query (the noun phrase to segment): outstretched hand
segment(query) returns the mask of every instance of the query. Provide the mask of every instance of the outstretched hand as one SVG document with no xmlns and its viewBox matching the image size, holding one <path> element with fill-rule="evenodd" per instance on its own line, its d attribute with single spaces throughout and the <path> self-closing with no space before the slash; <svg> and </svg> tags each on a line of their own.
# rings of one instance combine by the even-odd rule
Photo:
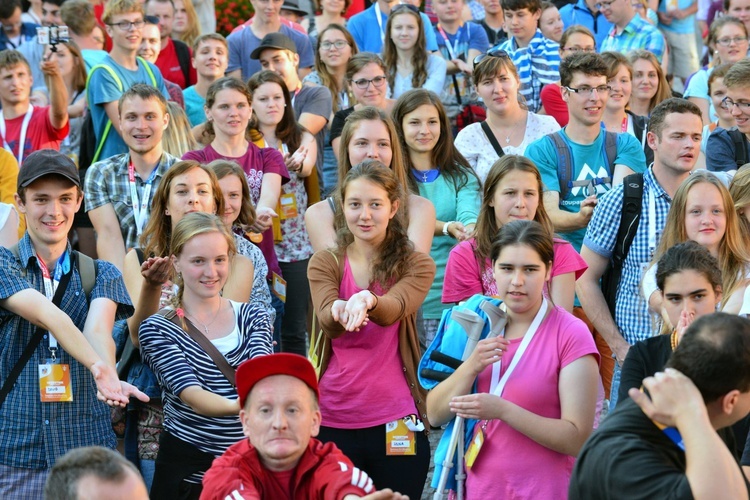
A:
<svg viewBox="0 0 750 500">
<path fill-rule="evenodd" d="M 114 368 L 102 361 L 98 361 L 91 366 L 90 370 L 95 380 L 97 388 L 97 398 L 110 406 L 118 406 L 122 407 L 126 406 L 131 396 L 145 402 L 149 402 L 149 397 L 132 385 L 119 379 Z"/>
<path fill-rule="evenodd" d="M 172 270 L 172 263 L 169 257 L 151 257 L 146 259 L 141 266 L 141 273 L 143 277 L 150 285 L 160 287 L 166 283 L 170 278 Z"/>
</svg>

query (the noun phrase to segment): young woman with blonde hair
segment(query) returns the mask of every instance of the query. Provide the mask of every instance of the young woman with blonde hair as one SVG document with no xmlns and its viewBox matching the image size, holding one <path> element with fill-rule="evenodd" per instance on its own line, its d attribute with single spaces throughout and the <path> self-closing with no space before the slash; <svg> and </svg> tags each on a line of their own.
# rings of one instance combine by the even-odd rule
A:
<svg viewBox="0 0 750 500">
<path fill-rule="evenodd" d="M 631 98 L 628 104 L 631 111 L 636 115 L 648 117 L 656 105 L 672 96 L 672 92 L 663 69 L 656 57 L 653 53 L 643 50 L 638 50 L 628 53 L 633 69 L 633 77 Z"/>
</svg>

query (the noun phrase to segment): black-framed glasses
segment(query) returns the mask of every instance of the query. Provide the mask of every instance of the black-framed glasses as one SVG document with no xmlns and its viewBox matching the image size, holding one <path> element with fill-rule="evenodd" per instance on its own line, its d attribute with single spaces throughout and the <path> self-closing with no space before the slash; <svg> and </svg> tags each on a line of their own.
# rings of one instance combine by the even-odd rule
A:
<svg viewBox="0 0 750 500">
<path fill-rule="evenodd" d="M 419 9 L 415 6 L 411 4 L 405 3 L 401 3 L 392 8 L 390 12 L 391 15 L 398 12 L 402 10 L 409 10 L 419 15 L 420 13 Z"/>
<path fill-rule="evenodd" d="M 474 58 L 473 63 L 474 68 L 486 58 L 501 58 L 510 59 L 510 55 L 505 51 L 500 49 L 491 50 L 486 53 L 480 54 Z"/>
<path fill-rule="evenodd" d="M 608 85 L 602 85 L 597 87 L 583 86 L 576 88 L 565 86 L 568 91 L 573 92 L 582 96 L 587 97 L 592 96 L 594 91 L 596 91 L 598 95 L 608 94 L 611 90 L 611 87 Z"/>
<path fill-rule="evenodd" d="M 563 50 L 572 53 L 591 53 L 596 51 L 597 50 L 593 47 L 586 47 L 584 48 L 575 46 L 573 47 L 569 47 L 561 49 Z"/>
<path fill-rule="evenodd" d="M 595 9 L 600 10 L 605 9 L 609 9 L 616 0 L 610 0 L 608 1 L 603 1 L 599 2 L 594 5 Z"/>
<path fill-rule="evenodd" d="M 742 113 L 746 113 L 750 112 L 750 102 L 735 102 L 728 97 L 725 97 L 721 102 L 721 107 L 726 110 L 732 110 L 736 106 Z"/>
<path fill-rule="evenodd" d="M 352 81 L 357 87 L 364 90 L 368 88 L 371 83 L 375 88 L 382 87 L 386 82 L 386 76 L 377 76 L 371 79 L 360 79 Z"/>
<path fill-rule="evenodd" d="M 747 41 L 749 39 L 746 37 L 741 37 L 724 37 L 716 40 L 716 43 L 722 46 L 727 47 L 731 46 L 733 43 L 737 45 Z"/>
<path fill-rule="evenodd" d="M 123 21 L 116 23 L 108 23 L 109 26 L 116 26 L 123 31 L 129 31 L 133 28 L 138 29 L 142 29 L 145 24 L 145 20 L 140 20 L 132 22 L 128 21 Z"/>
<path fill-rule="evenodd" d="M 325 41 L 320 43 L 320 49 L 327 51 L 333 47 L 340 51 L 350 44 L 344 40 L 337 40 L 333 42 L 329 41 Z"/>
</svg>

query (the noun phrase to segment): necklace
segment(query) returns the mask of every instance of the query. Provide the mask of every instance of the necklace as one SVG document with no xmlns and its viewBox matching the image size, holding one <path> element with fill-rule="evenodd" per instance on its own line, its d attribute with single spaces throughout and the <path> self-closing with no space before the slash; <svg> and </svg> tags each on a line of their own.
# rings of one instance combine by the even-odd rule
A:
<svg viewBox="0 0 750 500">
<path fill-rule="evenodd" d="M 677 338 L 677 331 L 675 328 L 671 334 L 670 342 L 672 351 L 674 351 L 675 350 L 678 343 Z"/>
<path fill-rule="evenodd" d="M 203 327 L 206 337 L 210 336 L 209 335 L 209 329 L 208 327 L 212 325 L 217 319 L 222 308 L 222 302 L 220 298 L 219 306 L 213 318 L 209 323 L 205 324 L 199 321 L 192 314 L 184 313 L 194 322 Z"/>
<path fill-rule="evenodd" d="M 421 183 L 430 183 L 434 181 L 438 178 L 440 174 L 440 170 L 437 168 L 424 171 L 413 168 L 412 167 L 412 171 L 414 175 L 416 180 Z"/>
</svg>

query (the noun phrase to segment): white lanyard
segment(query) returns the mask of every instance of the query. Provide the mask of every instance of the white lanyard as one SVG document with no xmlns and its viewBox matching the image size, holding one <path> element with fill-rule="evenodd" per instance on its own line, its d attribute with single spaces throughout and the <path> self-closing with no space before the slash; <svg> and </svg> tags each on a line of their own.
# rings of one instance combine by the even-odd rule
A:
<svg viewBox="0 0 750 500">
<path fill-rule="evenodd" d="M 537 314 L 529 327 L 508 368 L 500 379 L 501 360 L 494 363 L 492 367 L 492 375 L 490 393 L 498 396 L 502 396 L 504 388 L 510 376 L 528 347 L 546 314 L 548 305 L 546 298 L 543 297 L 542 304 Z M 500 335 L 505 336 L 505 328 Z"/>
<path fill-rule="evenodd" d="M 651 260 L 654 254 L 657 245 L 656 234 L 656 229 L 657 223 L 656 219 L 655 196 L 653 190 L 649 188 L 648 199 L 648 220 L 646 221 L 648 225 L 648 240 L 649 260 Z"/>
<path fill-rule="evenodd" d="M 67 262 L 67 251 L 65 251 L 59 259 L 55 267 L 54 276 L 51 276 L 48 268 L 42 259 L 37 254 L 37 262 L 42 272 L 44 284 L 45 294 L 48 300 L 52 301 L 57 290 L 58 285 L 63 273 L 65 265 Z M 49 331 L 49 349 L 52 351 L 57 349 L 58 344 L 54 336 Z M 53 358 L 55 357 L 53 352 Z"/>
<path fill-rule="evenodd" d="M 145 184 L 143 192 L 143 196 L 140 202 L 137 192 L 135 178 L 135 170 L 131 160 L 128 166 L 128 171 L 130 192 L 133 208 L 135 222 L 138 236 L 142 234 L 143 227 L 148 215 L 147 209 L 149 204 L 153 181 L 155 179 L 158 166 L 154 168 Z"/>
<path fill-rule="evenodd" d="M 460 33 L 462 26 L 458 29 L 455 36 L 455 40 L 453 44 L 451 44 L 448 37 L 446 33 L 438 22 L 437 28 L 439 32 L 443 38 L 445 42 L 446 48 L 449 54 L 451 61 L 457 58 L 460 37 Z"/>
<path fill-rule="evenodd" d="M 21 128 L 17 160 L 20 168 L 23 160 L 25 141 L 29 123 L 33 113 L 33 106 L 30 104 L 23 120 Z M 6 126 L 4 116 L 1 112 L 0 115 L 0 135 L 2 135 L 3 141 L 3 147 L 12 154 L 13 152 L 6 139 Z"/>
<path fill-rule="evenodd" d="M 380 32 L 381 42 L 383 45 L 385 42 L 385 35 L 382 18 L 382 12 L 376 0 L 375 4 L 376 16 L 379 27 Z"/>
</svg>

